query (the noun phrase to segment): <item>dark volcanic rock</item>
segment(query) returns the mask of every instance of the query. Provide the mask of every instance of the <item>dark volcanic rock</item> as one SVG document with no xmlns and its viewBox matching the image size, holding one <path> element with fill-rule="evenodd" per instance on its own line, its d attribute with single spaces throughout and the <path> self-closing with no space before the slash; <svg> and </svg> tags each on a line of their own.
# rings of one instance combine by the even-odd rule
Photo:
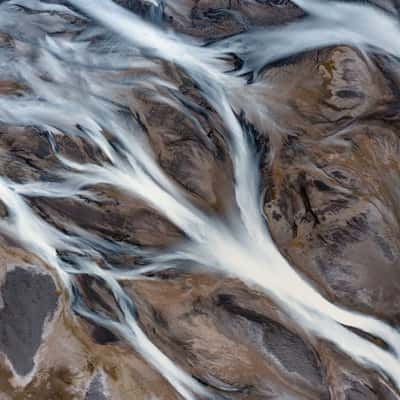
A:
<svg viewBox="0 0 400 400">
<path fill-rule="evenodd" d="M 93 378 L 90 384 L 87 392 L 85 396 L 85 400 L 107 400 L 107 398 L 104 392 L 103 384 L 100 373 L 97 373 Z"/>
<path fill-rule="evenodd" d="M 393 74 L 382 56 L 372 55 L 367 62 L 364 54 L 345 45 L 299 53 L 265 66 L 254 81 L 227 90 L 229 102 L 258 154 L 251 174 L 261 173 L 260 203 L 273 240 L 290 264 L 334 303 L 385 320 L 398 327 L 400 323 L 400 127 L 399 72 L 397 63 Z M 115 278 L 134 302 L 122 303 L 105 278 L 107 272 L 125 272 L 148 265 L 151 257 L 180 243 L 186 236 L 163 215 L 133 193 L 100 182 L 83 188 L 97 196 L 52 197 L 24 194 L 27 204 L 43 219 L 69 236 L 76 226 L 103 239 L 81 258 L 79 252 L 57 249 L 65 265 L 71 266 L 76 299 L 91 312 L 117 322 L 124 322 L 128 308 L 150 340 L 177 365 L 220 398 L 235 400 L 392 400 L 399 398 L 384 379 L 340 352 L 335 346 L 306 333 L 301 323 L 259 291 L 235 279 L 214 275 L 186 261 L 139 279 Z M 48 60 L 40 55 L 45 43 L 34 43 L 48 32 L 68 41 L 87 24 L 88 28 L 61 59 L 65 64 L 76 48 L 101 58 L 106 48 L 105 65 L 79 69 L 87 57 L 78 57 L 62 79 L 70 73 L 73 88 L 75 67 L 83 90 L 71 99 L 68 91 L 52 92 L 65 94 L 64 128 L 54 121 L 43 127 L 0 126 L 0 175 L 14 182 L 58 183 L 71 168 L 63 166 L 56 153 L 79 164 L 110 165 L 111 161 L 88 137 L 83 122 L 66 123 L 75 116 L 68 109 L 69 102 L 93 89 L 87 110 L 83 107 L 82 119 L 95 119 L 97 98 L 110 105 L 132 134 L 140 131 L 156 162 L 184 198 L 213 219 L 229 220 L 236 208 L 229 129 L 214 108 L 218 100 L 211 100 L 187 70 L 139 51 L 90 20 L 83 22 L 69 16 L 68 32 L 62 32 L 65 16 L 30 9 L 40 3 L 26 0 L 27 7 L 20 7 L 21 32 L 0 33 L 0 51 L 27 55 L 26 63 L 33 71 L 40 60 L 40 77 L 49 92 L 55 82 L 68 89 L 68 79 L 59 83 L 45 67 Z M 116 325 L 98 326 L 86 316 L 71 318 L 62 306 L 39 355 L 35 374 L 17 388 L 6 365 L 0 365 L 0 400 L 137 400 L 150 399 L 177 400 L 178 394 L 159 371 L 132 350 Z M 159 0 L 160 6 L 137 0 L 113 0 L 163 30 L 185 34 L 208 50 L 219 39 L 304 18 L 304 11 L 288 0 Z M 0 348 L 19 375 L 28 376 L 43 338 L 44 322 L 54 316 L 58 300 L 52 276 L 19 267 L 7 272 L 1 292 L 0 325 Z M 28 100 L 45 104 L 44 93 L 35 93 L 34 86 L 14 76 L 0 78 L 0 98 L 18 98 L 29 92 Z M 113 72 L 108 57 L 121 51 L 131 67 Z M 113 125 L 99 126 L 117 155 L 122 150 L 120 141 L 113 137 Z M 98 264 L 104 273 L 94 278 L 77 260 L 87 259 Z M 373 0 L 369 1 L 394 13 L 400 1 Z M 238 69 L 246 63 L 245 52 L 226 56 Z M 0 203 L 0 218 L 12 222 L 12 205 Z M 378 337 L 352 331 L 384 348 Z M 69 5 L 67 0 L 50 0 L 45 2 Z M 11 246 L 3 252 L 8 256 L 17 250 Z M 23 18 L 36 20 L 32 29 Z M 83 253 L 91 245 L 81 240 Z M 135 251 L 123 253 L 126 244 Z M 259 51 L 270 51 L 262 45 Z"/>
<path fill-rule="evenodd" d="M 45 320 L 49 318 L 54 314 L 57 304 L 57 297 L 55 284 L 51 276 L 46 274 L 39 273 L 32 269 L 25 269 L 20 267 L 16 267 L 6 275 L 6 280 L 4 285 L 1 290 L 4 306 L 0 311 L 0 350 L 4 352 L 12 364 L 15 371 L 21 375 L 26 375 L 31 371 L 34 365 L 33 359 L 41 343 L 44 325 Z"/>
</svg>

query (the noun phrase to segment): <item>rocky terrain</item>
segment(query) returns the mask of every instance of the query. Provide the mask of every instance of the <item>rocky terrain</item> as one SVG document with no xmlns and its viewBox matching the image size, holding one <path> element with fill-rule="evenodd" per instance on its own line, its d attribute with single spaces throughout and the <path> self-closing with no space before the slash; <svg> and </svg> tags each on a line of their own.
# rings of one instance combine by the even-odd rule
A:
<svg viewBox="0 0 400 400">
<path fill-rule="evenodd" d="M 298 273 L 334 305 L 377 318 L 398 331 L 400 323 L 400 101 L 398 60 L 377 52 L 368 54 L 355 47 L 342 43 L 306 51 L 268 64 L 232 97 L 238 120 L 255 148 L 254 173 L 260 175 L 260 207 L 265 223 L 278 250 Z M 400 393 L 392 378 L 358 362 L 327 340 L 315 336 L 256 285 L 250 285 L 232 275 L 213 272 L 189 263 L 149 273 L 138 279 L 120 279 L 121 288 L 134 303 L 138 325 L 156 347 L 210 393 L 212 399 L 396 400 Z M 163 375 L 117 331 L 74 312 L 63 281 L 55 269 L 1 225 L 0 250 L 0 400 L 110 400 L 178 399 L 182 398 Z M 117 87 L 114 98 L 144 131 L 157 163 L 190 202 L 206 214 L 228 219 L 237 209 L 234 192 L 234 168 L 226 124 L 189 74 L 169 61 L 157 60 L 156 77 L 178 87 L 180 99 L 163 87 L 146 86 L 147 68 L 126 68 L 108 73 L 133 79 L 132 86 Z M 187 234 L 146 201 L 106 183 L 87 184 L 97 198 L 39 195 L 24 197 L 37 216 L 66 234 L 72 225 L 112 243 L 121 243 L 147 251 L 167 251 L 186 239 Z M 293 23 L 307 17 L 305 12 L 291 1 L 187 0 L 165 1 L 161 10 L 146 2 L 119 0 L 120 4 L 144 19 L 212 47 L 217 42 L 243 32 Z M 0 175 L 9 182 L 57 182 L 56 170 L 63 168 L 60 155 L 82 165 L 89 163 L 100 165 L 108 156 L 84 136 L 66 134 L 61 128 L 53 138 L 37 122 L 13 124 L 0 117 Z M 61 12 L 40 10 L 35 2 L 19 0 L 17 6 L 0 3 L 1 98 L 19 98 L 35 92 L 26 81 L 18 81 L 7 65 L 21 54 L 36 63 L 35 47 L 47 36 L 72 39 L 97 22 Z M 120 314 L 119 305 L 102 278 L 83 271 L 76 274 L 76 287 L 89 310 L 113 319 Z M 102 254 L 101 268 L 108 262 L 120 271 L 146 264 L 146 258 L 120 249 Z M 382 349 L 389 348 L 384 339 L 350 327 L 353 333 Z M 371 2 L 397 17 L 399 3 L 384 0 Z M 8 205 L 1 201 L 0 214 L 4 222 L 14 218 Z M 7 7 L 18 13 L 20 26 L 7 23 Z M 232 55 L 231 66 L 241 62 Z"/>
</svg>

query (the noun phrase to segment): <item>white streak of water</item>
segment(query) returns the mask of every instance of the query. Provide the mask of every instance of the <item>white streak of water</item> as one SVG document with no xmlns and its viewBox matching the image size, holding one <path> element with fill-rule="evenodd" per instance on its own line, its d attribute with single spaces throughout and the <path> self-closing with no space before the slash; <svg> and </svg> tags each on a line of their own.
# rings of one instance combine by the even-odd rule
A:
<svg viewBox="0 0 400 400">
<path fill-rule="evenodd" d="M 144 133 L 134 120 L 128 127 L 117 111 L 125 104 L 110 101 L 125 84 L 121 81 L 116 85 L 93 72 L 94 66 L 105 67 L 100 54 L 84 57 L 91 50 L 81 43 L 47 40 L 41 43 L 40 55 L 32 66 L 22 59 L 15 62 L 18 76 L 29 84 L 33 92 L 20 98 L 0 98 L 0 119 L 3 123 L 30 126 L 35 124 L 55 136 L 61 132 L 67 135 L 83 137 L 102 150 L 105 159 L 96 163 L 79 164 L 58 154 L 60 182 L 11 182 L 4 179 L 0 180 L 0 197 L 10 210 L 10 218 L 0 224 L 2 231 L 19 239 L 24 246 L 56 269 L 69 289 L 73 308 L 77 313 L 119 333 L 158 370 L 185 399 L 208 395 L 204 388 L 167 358 L 145 335 L 136 322 L 132 302 L 117 281 L 126 278 L 139 279 L 142 274 L 184 261 L 204 265 L 213 270 L 237 277 L 269 295 L 311 333 L 332 343 L 359 362 L 376 369 L 388 376 L 400 387 L 400 335 L 395 329 L 374 318 L 340 308 L 329 302 L 288 264 L 273 244 L 263 219 L 259 205 L 258 172 L 253 149 L 231 105 L 230 96 L 244 81 L 222 72 L 226 66 L 220 59 L 226 52 L 237 52 L 245 61 L 244 72 L 260 70 L 266 63 L 308 49 L 339 43 L 347 43 L 362 47 L 372 47 L 397 55 L 400 49 L 393 39 L 399 32 L 396 20 L 375 9 L 355 4 L 329 3 L 330 10 L 319 1 L 297 0 L 298 4 L 307 9 L 312 16 L 288 26 L 247 33 L 216 44 L 213 48 L 201 47 L 199 42 L 160 29 L 123 10 L 110 1 L 70 0 L 72 4 L 122 37 L 149 59 L 142 62 L 154 71 L 159 70 L 154 57 L 174 63 L 185 71 L 200 86 L 204 96 L 220 116 L 229 135 L 231 156 L 235 174 L 235 194 L 239 211 L 231 225 L 195 208 L 155 162 Z M 185 233 L 187 240 L 163 259 L 159 254 L 148 266 L 123 273 L 112 268 L 108 270 L 100 268 L 93 259 L 99 256 L 99 248 L 105 245 L 100 238 L 75 230 L 75 237 L 66 235 L 39 218 L 21 197 L 75 197 L 91 195 L 90 187 L 98 184 L 108 184 L 145 201 Z M 74 291 L 74 274 L 83 272 L 102 278 L 112 292 L 121 310 L 118 320 L 109 320 L 86 309 Z M 343 325 L 354 327 L 383 339 L 392 349 L 387 351 L 346 329 Z M 59 250 L 67 250 L 74 254 L 77 267 L 67 266 L 58 255 Z M 352 23 L 356 12 L 362 14 L 368 23 L 377 25 L 375 33 L 371 35 L 363 22 Z M 118 46 L 107 68 L 124 65 L 123 56 L 118 56 Z M 175 88 L 161 79 L 154 79 L 151 86 Z M 32 1 L 32 6 L 39 7 L 39 2 Z M 140 59 L 140 53 L 133 52 L 134 56 Z M 111 145 L 110 136 L 118 145 Z M 43 73 L 52 79 L 43 79 Z"/>
</svg>

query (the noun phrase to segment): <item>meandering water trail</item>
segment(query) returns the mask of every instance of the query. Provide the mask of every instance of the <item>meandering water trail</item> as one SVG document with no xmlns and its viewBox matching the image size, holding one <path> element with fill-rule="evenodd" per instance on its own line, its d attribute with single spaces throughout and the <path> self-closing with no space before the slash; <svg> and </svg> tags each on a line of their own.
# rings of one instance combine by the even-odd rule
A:
<svg viewBox="0 0 400 400">
<path fill-rule="evenodd" d="M 398 40 L 400 27 L 396 18 L 370 6 L 330 1 L 298 0 L 293 2 L 309 13 L 307 17 L 285 25 L 243 33 L 208 45 L 183 35 L 168 31 L 127 11 L 108 0 L 69 0 L 74 9 L 48 2 L 15 0 L 1 3 L 1 29 L 18 30 L 21 24 L 14 23 L 21 16 L 16 5 L 22 5 L 38 12 L 36 21 L 27 19 L 24 29 L 39 22 L 50 28 L 52 21 L 51 12 L 59 12 L 76 17 L 82 12 L 102 27 L 123 39 L 89 45 L 89 38 L 97 32 L 87 30 L 75 39 L 44 36 L 41 40 L 18 44 L 10 72 L 31 89 L 17 97 L 0 97 L 0 119 L 3 124 L 40 127 L 46 133 L 59 162 L 59 169 L 53 172 L 57 178 L 51 181 L 14 182 L 2 177 L 0 181 L 0 198 L 7 207 L 9 215 L 0 225 L 2 232 L 17 239 L 26 248 L 56 270 L 67 291 L 72 310 L 79 315 L 122 335 L 185 399 L 214 398 L 202 385 L 181 369 L 152 343 L 137 323 L 135 303 L 125 292 L 119 281 L 130 279 L 147 279 L 146 274 L 181 265 L 198 265 L 210 271 L 236 277 L 270 297 L 310 334 L 330 342 L 361 364 L 376 370 L 400 388 L 400 334 L 398 330 L 375 318 L 336 306 L 323 297 L 316 288 L 289 265 L 272 241 L 260 209 L 260 192 L 256 150 L 239 118 L 240 111 L 232 106 L 234 95 L 248 84 L 242 76 L 251 72 L 255 78 L 267 63 L 307 50 L 335 44 L 349 44 L 366 52 L 372 49 L 398 58 L 400 51 Z M 124 89 L 147 88 L 156 92 L 178 93 L 174 84 L 157 76 L 159 59 L 176 65 L 198 85 L 203 96 L 216 112 L 224 124 L 234 172 L 234 188 L 237 210 L 228 219 L 205 213 L 193 204 L 157 163 L 142 126 L 128 107 Z M 30 205 L 30 199 L 37 197 L 86 199 L 97 199 L 93 187 L 100 185 L 109 185 L 149 204 L 184 233 L 185 239 L 171 250 L 148 252 L 133 246 L 103 239 L 71 225 L 66 225 L 62 231 L 41 218 Z M 76 281 L 78 274 L 88 274 L 100 279 L 112 294 L 115 302 L 117 319 L 113 320 L 90 309 L 80 294 Z M 80 164 L 59 154 L 55 138 L 61 132 L 65 135 L 82 137 L 101 150 L 104 158 L 97 162 Z M 104 253 L 145 254 L 147 266 L 121 271 L 105 260 Z M 388 345 L 385 349 L 351 331 L 349 326 L 382 339 Z M 145 69 L 149 76 L 125 81 L 117 73 L 126 68 L 139 74 Z M 232 53 L 243 61 L 240 68 L 230 72 Z M 172 96 L 160 95 L 160 99 L 185 112 Z M 153 8 L 161 7 L 163 3 L 154 1 Z M 109 267 L 101 267 L 100 259 Z"/>
</svg>

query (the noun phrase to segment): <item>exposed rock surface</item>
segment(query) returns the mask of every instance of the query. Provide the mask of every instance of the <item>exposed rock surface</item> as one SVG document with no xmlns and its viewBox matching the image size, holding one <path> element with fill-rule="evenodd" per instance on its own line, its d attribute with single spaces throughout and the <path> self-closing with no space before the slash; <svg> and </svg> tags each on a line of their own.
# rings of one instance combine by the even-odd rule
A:
<svg viewBox="0 0 400 400">
<path fill-rule="evenodd" d="M 0 311 L 0 350 L 6 354 L 12 365 L 14 370 L 20 375 L 26 375 L 31 371 L 34 365 L 34 358 L 42 339 L 45 321 L 52 318 L 56 309 L 57 301 L 56 288 L 51 276 L 39 273 L 33 269 L 25 269 L 20 267 L 16 267 L 7 273 L 5 283 L 1 289 L 1 294 L 3 303 L 3 307 Z"/>
<path fill-rule="evenodd" d="M 86 392 L 85 400 L 107 400 L 107 398 L 105 394 L 104 393 L 104 388 L 102 383 L 101 376 L 100 374 L 96 374 L 90 383 L 87 393 Z"/>
<path fill-rule="evenodd" d="M 313 65 L 308 61 L 302 61 L 311 68 L 304 71 L 307 77 L 300 85 L 292 85 L 287 94 L 288 98 L 296 98 L 288 122 L 292 133 L 283 136 L 270 171 L 264 171 L 266 192 L 264 199 L 264 209 L 273 235 L 280 247 L 300 269 L 323 288 L 332 299 L 344 305 L 396 321 L 399 314 L 399 260 L 400 250 L 398 240 L 398 207 L 393 200 L 397 195 L 398 164 L 397 166 L 399 142 L 397 120 L 387 116 L 393 109 L 398 93 L 391 91 L 390 74 L 384 76 L 380 69 L 370 71 L 361 55 L 346 47 L 338 47 L 318 55 L 319 62 Z M 279 79 L 290 73 L 288 67 L 279 71 Z M 307 97 L 297 95 L 302 92 L 307 93 Z"/>
<path fill-rule="evenodd" d="M 368 59 L 356 49 L 341 45 L 308 53 L 265 67 L 256 83 L 242 89 L 236 96 L 238 103 L 245 95 L 257 100 L 243 104 L 242 120 L 259 149 L 263 213 L 277 247 L 295 268 L 335 304 L 378 317 L 399 329 L 400 319 L 400 143 L 398 69 L 381 55 Z M 155 279 L 123 281 L 123 287 L 135 303 L 138 322 L 153 343 L 212 393 L 227 399 L 254 400 L 270 399 L 307 400 L 396 400 L 400 396 L 391 383 L 340 353 L 332 344 L 313 338 L 265 296 L 235 279 L 203 273 L 188 273 L 171 269 L 150 276 Z M 47 267 L 4 234 L 0 250 L 0 400 L 75 400 L 179 399 L 177 394 L 161 375 L 114 332 L 89 320 L 72 314 L 66 293 Z M 138 89 L 132 96 L 131 110 L 137 110 L 157 162 L 191 202 L 208 214 L 229 215 L 234 208 L 232 163 L 222 121 L 182 70 L 160 61 L 159 74 L 177 86 L 192 114 L 184 113 L 145 90 Z M 184 238 L 184 233 L 141 200 L 106 185 L 92 187 L 99 199 L 35 197 L 28 202 L 44 220 L 65 231 L 70 223 L 106 239 L 133 244 L 147 250 L 167 248 Z M 164 26 L 209 42 L 254 28 L 284 23 L 303 17 L 305 13 L 289 1 L 208 1 L 168 0 L 159 18 Z M 17 182 L 56 180 L 55 170 L 61 166 L 45 133 L 31 127 L 1 126 L 0 131 L 0 175 Z M 76 283 L 89 307 L 113 319 L 119 311 L 112 293 L 102 285 L 102 280 L 80 273 Z M 72 139 L 60 131 L 55 140 L 60 154 L 81 164 L 103 160 L 104 153 L 78 136 Z M 155 12 L 151 5 L 135 1 L 119 0 L 122 5 L 145 18 Z M 17 95 L 28 88 L 6 78 L 0 81 L 0 96 Z M 111 256 L 113 264 L 124 271 L 140 260 L 122 251 Z M 7 32 L 0 36 L 0 50 L 16 46 Z M 400 4 L 376 0 L 376 4 L 394 12 Z M 259 100 L 270 114 L 261 116 L 254 106 Z M 7 207 L 0 203 L 0 218 L 8 218 Z M 270 116 L 276 123 L 267 126 Z M 384 346 L 377 338 L 367 338 Z"/>
</svg>

